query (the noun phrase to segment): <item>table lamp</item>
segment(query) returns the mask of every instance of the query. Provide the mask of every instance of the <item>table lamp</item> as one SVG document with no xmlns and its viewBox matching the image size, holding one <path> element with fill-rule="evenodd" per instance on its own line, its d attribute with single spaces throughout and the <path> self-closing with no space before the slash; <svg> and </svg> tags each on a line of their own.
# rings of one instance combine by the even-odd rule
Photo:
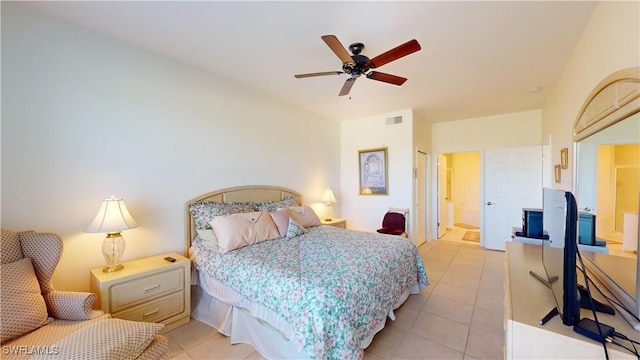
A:
<svg viewBox="0 0 640 360">
<path fill-rule="evenodd" d="M 337 202 L 337 201 L 331 189 L 327 188 L 323 193 L 320 200 L 322 202 L 327 206 L 327 215 L 325 219 L 325 221 L 331 221 L 331 208 L 332 204 Z"/>
<path fill-rule="evenodd" d="M 130 214 L 126 207 L 124 200 L 111 195 L 111 198 L 103 200 L 96 216 L 88 227 L 84 231 L 88 233 L 107 233 L 102 245 L 102 251 L 107 264 L 103 269 L 103 272 L 114 272 L 125 268 L 120 262 L 125 248 L 125 240 L 121 235 L 121 231 L 137 227 L 139 225 Z"/>
</svg>

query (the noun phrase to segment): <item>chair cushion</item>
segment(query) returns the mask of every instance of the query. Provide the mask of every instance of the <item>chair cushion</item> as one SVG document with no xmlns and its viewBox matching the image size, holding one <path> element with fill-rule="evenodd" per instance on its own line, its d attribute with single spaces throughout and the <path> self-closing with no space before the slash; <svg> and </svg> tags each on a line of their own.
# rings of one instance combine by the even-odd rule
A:
<svg viewBox="0 0 640 360">
<path fill-rule="evenodd" d="M 50 347 L 59 350 L 57 354 L 44 354 L 33 357 L 32 359 L 102 359 L 106 360 L 129 359 L 136 359 L 154 339 L 159 330 L 164 326 L 163 324 L 131 321 L 119 319 L 100 319 L 68 336 Z"/>
<path fill-rule="evenodd" d="M 0 271 L 2 275 L 0 279 L 0 287 L 2 290 L 2 295 L 0 298 L 1 312 L 0 316 L 2 320 L 0 327 L 1 337 L 0 342 L 4 343 L 12 339 L 19 337 L 40 327 L 48 323 L 48 316 L 46 304 L 42 296 L 39 284 L 30 258 L 25 258 L 14 262 L 0 265 Z"/>
<path fill-rule="evenodd" d="M 382 228 L 377 230 L 378 233 L 381 233 L 395 235 L 401 235 L 405 232 L 401 229 L 389 228 Z"/>
<path fill-rule="evenodd" d="M 382 226 L 383 228 L 402 229 L 401 234 L 405 229 L 405 218 L 403 214 L 393 212 L 389 212 L 384 215 Z"/>
</svg>

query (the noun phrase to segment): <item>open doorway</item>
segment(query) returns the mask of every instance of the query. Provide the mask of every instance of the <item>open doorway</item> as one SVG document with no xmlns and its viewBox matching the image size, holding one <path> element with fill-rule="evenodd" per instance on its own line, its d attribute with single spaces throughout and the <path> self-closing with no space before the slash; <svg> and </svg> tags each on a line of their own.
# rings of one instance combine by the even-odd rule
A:
<svg viewBox="0 0 640 360">
<path fill-rule="evenodd" d="M 480 244 L 480 230 L 481 223 L 480 219 L 481 199 L 481 153 L 476 151 L 441 154 L 439 157 L 444 161 L 440 161 L 440 169 L 438 199 L 439 206 L 438 223 L 440 227 L 438 233 L 439 239 L 462 242 Z"/>
</svg>

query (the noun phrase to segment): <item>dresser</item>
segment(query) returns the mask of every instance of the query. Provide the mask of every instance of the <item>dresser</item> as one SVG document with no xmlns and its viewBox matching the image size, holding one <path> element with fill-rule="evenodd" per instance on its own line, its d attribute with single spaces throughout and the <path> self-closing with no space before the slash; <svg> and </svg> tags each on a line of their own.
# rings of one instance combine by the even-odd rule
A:
<svg viewBox="0 0 640 360">
<path fill-rule="evenodd" d="M 189 322 L 190 318 L 190 260 L 176 253 L 170 253 L 123 263 L 124 269 L 110 273 L 103 272 L 102 267 L 91 270 L 91 291 L 97 295 L 96 305 L 102 310 L 109 313 L 115 318 L 119 318 L 136 321 L 164 323 L 163 333 Z M 166 261 L 165 257 L 175 258 L 174 262 Z"/>
<path fill-rule="evenodd" d="M 542 262 L 542 246 L 512 242 L 506 242 L 505 279 L 505 319 L 504 323 L 505 339 L 505 359 L 604 359 L 604 351 L 601 344 L 573 331 L 572 327 L 563 325 L 561 318 L 557 315 L 544 325 L 540 325 L 539 321 L 556 305 L 551 290 L 530 275 L 529 270 L 543 276 L 545 272 Z M 616 331 L 624 334 L 640 342 L 640 333 L 636 332 L 619 314 L 613 315 L 598 313 L 598 319 L 603 323 L 614 327 Z M 636 359 L 634 356 L 618 347 L 608 344 L 608 351 L 611 359 Z M 581 317 L 594 318 L 590 310 L 581 309 Z M 597 294 L 592 285 L 593 298 L 606 303 L 600 294 Z M 562 249 L 549 248 L 553 251 L 562 251 Z M 578 282 L 584 284 L 579 274 Z"/>
</svg>

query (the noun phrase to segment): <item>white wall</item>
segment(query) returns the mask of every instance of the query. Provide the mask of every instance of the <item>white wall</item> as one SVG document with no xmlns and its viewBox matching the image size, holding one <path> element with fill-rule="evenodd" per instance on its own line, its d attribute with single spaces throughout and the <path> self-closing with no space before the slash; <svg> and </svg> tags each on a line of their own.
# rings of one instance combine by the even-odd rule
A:
<svg viewBox="0 0 640 360">
<path fill-rule="evenodd" d="M 82 233 L 96 213 L 101 200 L 113 194 L 124 197 L 131 213 L 140 224 L 138 228 L 122 232 L 127 240 L 126 260 L 172 251 L 184 253 L 184 203 L 197 195 L 224 187 L 253 184 L 280 185 L 300 191 L 306 204 L 314 204 L 328 185 L 340 196 L 340 124 L 252 90 L 121 42 L 110 39 L 49 16 L 20 4 L 2 2 L 2 106 L 1 161 L 2 228 L 54 232 L 63 236 L 65 251 L 54 277 L 55 286 L 63 290 L 89 290 L 89 269 L 104 265 L 100 248 L 104 235 Z"/>
<path fill-rule="evenodd" d="M 541 144 L 541 111 L 536 109 L 528 111 L 446 122 L 434 123 L 432 127 L 432 153 L 439 154 L 472 151 L 478 151 L 486 149 L 536 145 Z"/>
<path fill-rule="evenodd" d="M 403 110 L 397 112 L 343 122 L 341 126 L 341 193 L 338 201 L 342 214 L 348 221 L 348 228 L 356 230 L 375 232 L 381 225 L 382 219 L 389 207 L 406 208 L 412 209 L 413 199 L 413 160 L 415 151 L 412 143 L 413 135 L 412 110 Z M 359 195 L 359 166 L 358 151 L 380 147 L 388 147 L 388 179 L 389 195 Z M 399 124 L 386 125 L 385 118 L 402 116 L 403 122 Z"/>
<path fill-rule="evenodd" d="M 542 124 L 543 138 L 550 143 L 553 164 L 560 164 L 560 148 L 569 148 L 569 169 L 573 169 L 573 129 L 578 112 L 589 94 L 604 77 L 622 69 L 640 66 L 640 27 L 639 22 L 640 2 L 605 1 L 599 3 L 595 9 L 563 71 L 543 107 L 543 120 Z M 574 185 L 572 171 L 563 170 L 561 184 L 553 184 L 556 188 L 572 190 Z"/>
</svg>

